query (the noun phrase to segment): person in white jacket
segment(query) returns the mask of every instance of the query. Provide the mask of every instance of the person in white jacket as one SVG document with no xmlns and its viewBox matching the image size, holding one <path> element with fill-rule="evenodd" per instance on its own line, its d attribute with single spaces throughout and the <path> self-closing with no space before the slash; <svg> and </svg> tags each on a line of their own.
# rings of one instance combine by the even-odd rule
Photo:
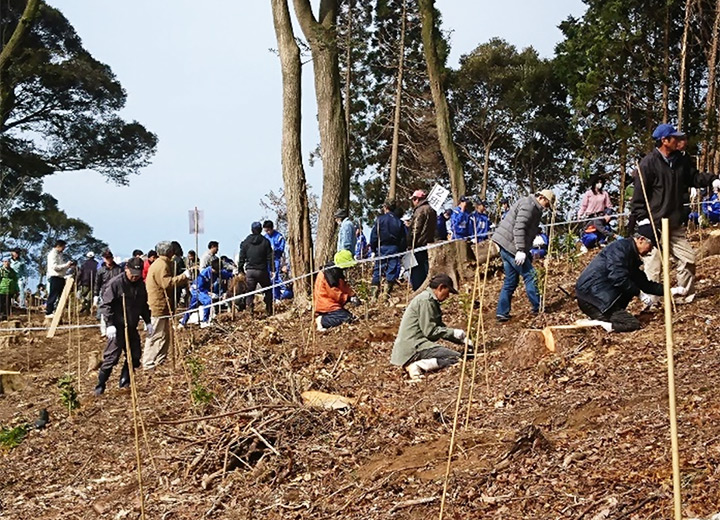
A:
<svg viewBox="0 0 720 520">
<path fill-rule="evenodd" d="M 47 256 L 47 273 L 49 289 L 49 293 L 46 308 L 46 317 L 51 318 L 54 314 L 55 307 L 63 290 L 66 271 L 75 262 L 69 261 L 65 261 L 63 253 L 66 247 L 66 242 L 63 240 L 57 240 Z"/>
</svg>

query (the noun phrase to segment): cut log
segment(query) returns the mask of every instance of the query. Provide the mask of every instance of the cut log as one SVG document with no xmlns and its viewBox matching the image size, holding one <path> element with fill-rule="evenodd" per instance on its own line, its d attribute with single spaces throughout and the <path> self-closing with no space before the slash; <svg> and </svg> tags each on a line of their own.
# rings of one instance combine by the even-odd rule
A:
<svg viewBox="0 0 720 520">
<path fill-rule="evenodd" d="M 311 407 L 329 409 L 341 409 L 350 408 L 356 400 L 338 395 L 317 391 L 307 391 L 300 394 L 306 406 Z"/>
<path fill-rule="evenodd" d="M 24 387 L 24 382 L 20 372 L 14 371 L 0 370 L 0 394 L 19 391 Z"/>
</svg>

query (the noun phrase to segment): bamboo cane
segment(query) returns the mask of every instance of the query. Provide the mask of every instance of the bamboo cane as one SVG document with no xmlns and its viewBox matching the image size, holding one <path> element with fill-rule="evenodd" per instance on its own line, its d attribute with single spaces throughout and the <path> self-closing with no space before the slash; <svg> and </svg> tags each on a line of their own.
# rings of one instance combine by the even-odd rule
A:
<svg viewBox="0 0 720 520">
<path fill-rule="evenodd" d="M 550 266 L 552 247 L 556 217 L 556 205 L 552 204 L 552 212 L 550 230 L 548 236 L 548 249 L 546 255 L 545 272 L 542 298 L 539 311 L 541 314 L 545 314 L 545 306 L 548 283 L 550 271 Z"/>
<path fill-rule="evenodd" d="M 667 357 L 669 408 L 671 436 L 673 479 L 674 512 L 675 520 L 682 520 L 681 503 L 681 489 L 676 408 L 676 398 L 674 368 L 674 343 L 672 321 L 673 312 L 671 305 L 672 299 L 670 285 L 670 276 L 669 247 L 670 243 L 669 220 L 663 217 L 662 222 L 663 252 L 664 304 Z"/>
<path fill-rule="evenodd" d="M 439 520 L 443 519 L 447 494 L 449 479 L 451 468 L 460 411 L 460 407 L 467 364 L 467 359 L 469 336 L 472 323 L 472 309 L 479 279 L 479 263 L 476 262 L 475 274 L 468 318 L 468 323 L 466 331 L 466 340 L 465 338 L 460 378 L 456 400 L 450 444 L 448 451 L 448 457 L 444 479 L 443 490 L 440 507 Z"/>
<path fill-rule="evenodd" d="M 136 391 L 133 366 L 129 338 L 126 301 L 125 294 L 122 297 L 124 324 L 125 348 L 126 361 L 129 366 L 129 372 L 131 391 L 131 399 L 133 415 L 135 442 L 136 459 L 140 501 L 141 519 L 145 520 L 145 501 L 143 485 L 142 468 L 142 463 L 140 453 L 139 423 Z"/>
</svg>

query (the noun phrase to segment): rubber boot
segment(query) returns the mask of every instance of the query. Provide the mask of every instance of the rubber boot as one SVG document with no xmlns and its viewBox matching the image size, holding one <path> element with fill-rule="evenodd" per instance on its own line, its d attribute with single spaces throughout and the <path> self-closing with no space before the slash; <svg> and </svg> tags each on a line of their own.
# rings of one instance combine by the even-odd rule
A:
<svg viewBox="0 0 720 520">
<path fill-rule="evenodd" d="M 384 294 L 388 299 L 394 287 L 396 282 L 392 281 L 394 282 L 386 282 L 386 283 Z"/>
<path fill-rule="evenodd" d="M 370 300 L 371 302 L 375 302 L 377 300 L 380 289 L 380 285 L 372 285 L 370 291 Z"/>
<path fill-rule="evenodd" d="M 130 386 L 130 377 L 128 364 L 126 360 L 123 366 L 120 377 L 119 384 L 119 388 L 126 388 Z"/>
<path fill-rule="evenodd" d="M 107 381 L 110 375 L 110 370 L 104 370 L 100 369 L 98 373 L 98 382 L 94 390 L 94 395 L 99 396 L 103 394 L 105 390 Z"/>
</svg>

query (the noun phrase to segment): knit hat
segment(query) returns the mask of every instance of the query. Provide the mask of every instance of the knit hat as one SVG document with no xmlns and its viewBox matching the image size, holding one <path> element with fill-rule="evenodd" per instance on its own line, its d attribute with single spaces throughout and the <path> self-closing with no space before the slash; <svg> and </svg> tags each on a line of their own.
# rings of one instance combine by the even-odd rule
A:
<svg viewBox="0 0 720 520">
<path fill-rule="evenodd" d="M 350 251 L 346 250 L 341 250 L 336 253 L 334 257 L 334 264 L 338 267 L 343 269 L 355 266 L 357 263 L 353 257 L 353 255 Z"/>
</svg>

